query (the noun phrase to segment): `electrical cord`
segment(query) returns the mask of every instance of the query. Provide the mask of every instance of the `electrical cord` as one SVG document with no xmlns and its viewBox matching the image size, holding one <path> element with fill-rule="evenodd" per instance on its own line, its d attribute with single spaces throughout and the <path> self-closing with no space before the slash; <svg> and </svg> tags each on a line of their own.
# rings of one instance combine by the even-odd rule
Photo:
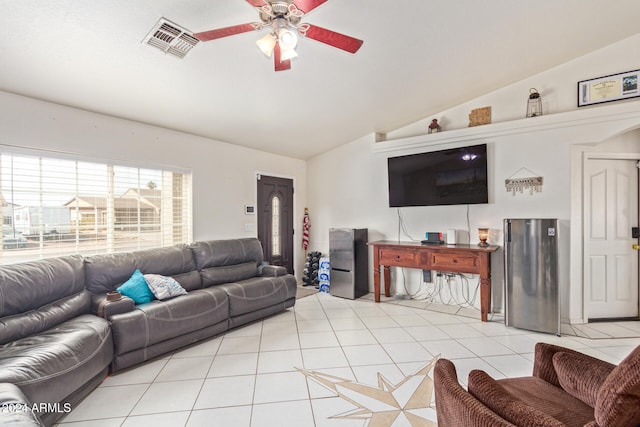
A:
<svg viewBox="0 0 640 427">
<path fill-rule="evenodd" d="M 413 242 L 417 242 L 418 240 L 413 238 L 408 232 L 405 224 L 401 209 L 397 208 L 398 223 L 397 240 L 399 244 L 401 240 L 401 235 L 403 235 L 408 239 Z M 401 268 L 402 278 L 402 284 L 404 291 L 405 295 L 408 295 L 411 299 L 415 299 L 419 294 L 421 292 L 419 283 L 418 291 L 412 294 L 408 290 L 406 284 L 406 278 L 404 268 Z"/>
<path fill-rule="evenodd" d="M 471 240 L 471 236 L 470 217 L 470 205 L 468 204 L 465 206 L 467 207 L 466 211 L 467 229 L 468 233 L 467 234 L 469 243 L 470 245 Z"/>
<path fill-rule="evenodd" d="M 438 272 L 436 275 L 436 287 L 433 291 L 438 294 L 439 302 L 445 305 L 456 305 L 460 307 L 470 307 L 474 309 L 480 283 L 479 279 L 473 292 L 473 296 L 470 295 L 469 279 L 472 278 L 460 273 L 444 273 Z M 456 290 L 458 282 L 457 278 L 459 278 L 460 289 L 459 294 L 461 296 L 461 300 L 456 296 L 458 293 Z M 446 281 L 446 290 L 445 287 L 445 279 Z"/>
<path fill-rule="evenodd" d="M 438 291 L 437 282 L 432 282 L 433 286 L 433 289 L 429 290 L 429 286 L 428 283 L 423 281 L 422 283 L 424 288 L 424 294 L 421 294 L 422 290 L 420 288 L 413 298 L 414 299 L 422 301 L 426 300 L 433 301 L 434 297 L 437 295 Z"/>
<path fill-rule="evenodd" d="M 470 300 L 469 295 L 470 292 L 469 287 L 469 281 L 472 277 L 465 276 L 464 274 L 460 274 L 461 279 L 465 281 L 467 289 L 467 294 L 465 298 L 466 303 L 473 307 L 475 303 L 478 293 L 480 285 L 480 280 L 479 277 L 474 291 L 473 296 Z M 464 298 L 464 293 L 463 296 Z"/>
<path fill-rule="evenodd" d="M 480 284 L 479 278 L 472 297 L 468 280 L 471 278 L 461 273 L 449 274 L 437 273 L 433 288 L 429 292 L 427 282 L 421 281 L 418 285 L 418 290 L 413 294 L 408 291 L 404 268 L 400 268 L 402 276 L 402 286 L 404 293 L 412 299 L 421 300 L 433 300 L 437 294 L 442 304 L 450 305 L 453 300 L 459 307 L 474 307 Z M 398 223 L 397 238 L 399 244 L 403 235 L 411 241 L 416 242 L 419 240 L 414 238 L 408 233 L 401 209 L 397 208 Z M 456 283 L 455 277 L 460 277 L 460 294 L 462 298 L 462 302 L 458 301 L 452 290 L 452 282 Z M 470 205 L 467 204 L 466 215 L 467 227 L 469 242 L 471 233 L 470 220 Z M 445 276 L 447 283 L 448 299 L 445 301 L 443 294 Z M 425 285 L 426 290 L 422 291 L 422 285 Z"/>
<path fill-rule="evenodd" d="M 397 209 L 398 221 L 398 242 L 400 242 L 401 232 L 402 230 L 402 234 L 411 241 L 414 242 L 420 241 L 419 240 L 412 237 L 407 231 L 403 216 L 400 208 Z"/>
</svg>

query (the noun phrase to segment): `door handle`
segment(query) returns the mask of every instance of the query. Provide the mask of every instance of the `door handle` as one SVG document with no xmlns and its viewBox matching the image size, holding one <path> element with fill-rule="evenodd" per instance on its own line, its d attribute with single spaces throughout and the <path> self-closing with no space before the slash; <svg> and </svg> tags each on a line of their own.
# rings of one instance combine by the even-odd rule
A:
<svg viewBox="0 0 640 427">
<path fill-rule="evenodd" d="M 633 244 L 632 247 L 633 250 L 640 250 L 640 244 Z"/>
</svg>

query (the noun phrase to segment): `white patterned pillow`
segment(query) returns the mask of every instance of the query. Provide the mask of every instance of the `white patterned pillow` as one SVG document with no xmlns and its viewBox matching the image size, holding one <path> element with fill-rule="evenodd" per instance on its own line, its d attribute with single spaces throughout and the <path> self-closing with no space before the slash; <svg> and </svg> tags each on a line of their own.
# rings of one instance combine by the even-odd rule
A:
<svg viewBox="0 0 640 427">
<path fill-rule="evenodd" d="M 182 295 L 186 295 L 187 291 L 174 279 L 170 277 L 154 274 L 145 274 L 144 277 L 146 280 L 149 288 L 158 300 L 163 300 Z"/>
</svg>

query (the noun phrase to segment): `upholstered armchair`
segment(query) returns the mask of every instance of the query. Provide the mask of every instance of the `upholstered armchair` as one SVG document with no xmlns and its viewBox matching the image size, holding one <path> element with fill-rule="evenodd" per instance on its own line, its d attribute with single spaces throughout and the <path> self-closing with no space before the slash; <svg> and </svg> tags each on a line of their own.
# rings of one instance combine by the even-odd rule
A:
<svg viewBox="0 0 640 427">
<path fill-rule="evenodd" d="M 446 359 L 437 360 L 434 370 L 435 395 L 438 427 L 481 426 L 494 427 L 513 426 L 640 427 L 640 345 L 636 348 L 617 366 L 570 349 L 538 342 L 535 347 L 533 376 L 495 380 L 481 370 L 471 370 L 468 379 L 468 392 L 459 384 L 454 364 Z"/>
</svg>

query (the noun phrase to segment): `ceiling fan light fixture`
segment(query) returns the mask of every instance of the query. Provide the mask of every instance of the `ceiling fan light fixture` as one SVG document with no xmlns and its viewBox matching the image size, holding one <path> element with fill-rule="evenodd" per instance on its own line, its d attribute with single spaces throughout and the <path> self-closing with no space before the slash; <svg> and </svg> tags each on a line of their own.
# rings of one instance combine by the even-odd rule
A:
<svg viewBox="0 0 640 427">
<path fill-rule="evenodd" d="M 285 28 L 277 29 L 278 38 L 280 45 L 283 50 L 291 50 L 295 49 L 298 40 L 297 36 L 294 32 L 290 30 Z"/>
<path fill-rule="evenodd" d="M 285 49 L 281 47 L 281 52 L 280 59 L 281 63 L 283 61 L 289 60 L 298 56 L 297 52 L 293 49 Z"/>
<path fill-rule="evenodd" d="M 256 41 L 256 44 L 262 53 L 263 52 L 267 57 L 271 57 L 275 46 L 277 42 L 276 36 L 272 33 L 269 33 Z"/>
</svg>

